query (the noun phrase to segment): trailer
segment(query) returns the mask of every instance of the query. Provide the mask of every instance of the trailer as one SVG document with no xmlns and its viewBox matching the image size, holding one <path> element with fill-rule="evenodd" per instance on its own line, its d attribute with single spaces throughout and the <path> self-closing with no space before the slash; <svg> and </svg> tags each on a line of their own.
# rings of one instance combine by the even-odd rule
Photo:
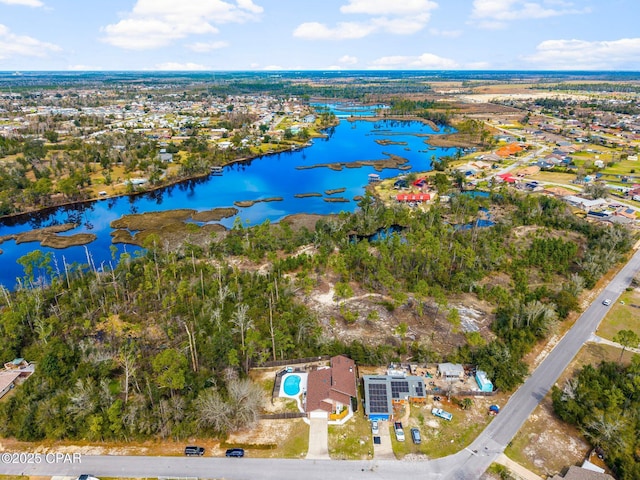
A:
<svg viewBox="0 0 640 480">
<path fill-rule="evenodd" d="M 433 408 L 431 413 L 435 416 L 451 421 L 452 419 L 452 414 L 443 410 L 439 408 Z"/>
</svg>

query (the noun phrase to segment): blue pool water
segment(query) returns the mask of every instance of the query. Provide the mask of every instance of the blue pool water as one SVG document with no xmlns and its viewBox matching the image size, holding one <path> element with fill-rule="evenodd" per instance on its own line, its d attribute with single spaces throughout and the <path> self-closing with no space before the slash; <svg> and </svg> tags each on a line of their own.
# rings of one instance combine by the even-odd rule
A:
<svg viewBox="0 0 640 480">
<path fill-rule="evenodd" d="M 258 203 L 250 207 L 240 207 L 237 215 L 217 222 L 230 229 L 237 217 L 245 225 L 257 225 L 266 220 L 276 222 L 288 215 L 299 213 L 332 214 L 355 210 L 357 203 L 354 197 L 363 195 L 370 173 L 378 173 L 382 179 L 397 176 L 401 171 L 397 169 L 375 171 L 373 167 L 343 168 L 338 171 L 320 165 L 339 162 L 347 165 L 356 161 L 381 160 L 393 155 L 405 158 L 413 171 L 419 172 L 431 170 L 432 159 L 451 153 L 448 149 L 429 147 L 425 142 L 425 135 L 440 134 L 421 122 L 409 121 L 381 120 L 376 122 L 342 120 L 338 125 L 327 130 L 325 138 L 315 138 L 311 147 L 261 157 L 224 167 L 223 174 L 188 181 L 141 195 L 114 198 L 56 208 L 20 217 L 0 219 L 0 237 L 47 226 L 72 223 L 78 226 L 64 234 L 92 233 L 97 236 L 96 240 L 85 246 L 77 246 L 59 250 L 40 246 L 36 241 L 18 244 L 13 240 L 0 241 L 0 284 L 13 289 L 25 271 L 17 261 L 20 257 L 36 249 L 52 254 L 52 269 L 64 272 L 64 265 L 81 264 L 93 264 L 97 269 L 114 267 L 122 253 L 132 253 L 140 249 L 136 246 L 112 243 L 110 223 L 124 215 L 181 208 L 187 208 L 199 211 L 232 206 L 235 201 L 263 199 L 269 197 L 281 197 L 283 201 Z M 354 116 L 371 113 L 372 107 L 347 106 L 343 111 L 336 111 L 337 115 Z M 326 202 L 324 191 L 345 188 L 340 196 L 348 201 L 344 203 Z M 320 192 L 324 197 L 297 197 L 296 194 Z M 391 144 L 381 144 L 375 140 L 392 140 Z"/>
<path fill-rule="evenodd" d="M 300 393 L 300 386 L 301 378 L 297 375 L 288 375 L 284 380 L 283 387 L 284 391 L 287 395 L 294 396 Z"/>
</svg>

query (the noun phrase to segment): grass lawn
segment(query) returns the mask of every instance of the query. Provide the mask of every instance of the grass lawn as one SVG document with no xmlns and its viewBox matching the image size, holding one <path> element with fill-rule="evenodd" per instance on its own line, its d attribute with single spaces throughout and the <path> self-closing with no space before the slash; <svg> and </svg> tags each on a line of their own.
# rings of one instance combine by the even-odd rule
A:
<svg viewBox="0 0 640 480">
<path fill-rule="evenodd" d="M 529 176 L 528 179 L 534 180 L 554 183 L 563 185 L 572 186 L 571 181 L 576 178 L 576 174 L 546 171 L 542 171 L 537 174 Z"/>
<path fill-rule="evenodd" d="M 280 458 L 304 458 L 308 452 L 309 440 L 309 425 L 301 419 L 287 420 L 293 424 L 284 442 L 279 443 L 277 448 L 272 450 L 251 450 L 251 456 L 259 457 Z"/>
<path fill-rule="evenodd" d="M 640 292 L 635 289 L 623 292 L 618 301 L 612 304 L 607 314 L 598 328 L 597 334 L 605 339 L 612 340 L 615 335 L 621 330 L 632 330 L 636 332 L 640 332 Z"/>
<path fill-rule="evenodd" d="M 486 407 L 482 401 L 474 399 L 474 405 L 468 411 L 464 411 L 446 401 L 441 407 L 454 415 L 451 421 L 437 418 L 431 414 L 431 405 L 412 405 L 408 422 L 403 423 L 406 438 L 405 442 L 397 442 L 392 428 L 391 435 L 393 448 L 397 457 L 401 458 L 408 454 L 423 454 L 431 458 L 438 458 L 454 454 L 468 446 L 483 430 L 492 418 L 486 414 Z M 414 427 L 419 428 L 422 440 L 420 445 L 415 445 L 411 439 L 410 430 Z"/>
<path fill-rule="evenodd" d="M 373 454 L 373 444 L 370 424 L 361 411 L 355 413 L 354 417 L 342 425 L 329 425 L 328 430 L 328 441 L 329 453 L 332 459 L 349 460 L 356 460 L 371 459 Z"/>
<path fill-rule="evenodd" d="M 631 173 L 631 170 L 635 170 L 635 172 L 640 173 L 640 165 L 638 161 L 621 160 L 621 161 L 615 163 L 615 165 L 606 168 L 601 171 L 605 174 L 618 175 L 626 175 Z M 610 160 L 609 155 L 601 155 L 601 159 L 604 161 Z"/>
</svg>

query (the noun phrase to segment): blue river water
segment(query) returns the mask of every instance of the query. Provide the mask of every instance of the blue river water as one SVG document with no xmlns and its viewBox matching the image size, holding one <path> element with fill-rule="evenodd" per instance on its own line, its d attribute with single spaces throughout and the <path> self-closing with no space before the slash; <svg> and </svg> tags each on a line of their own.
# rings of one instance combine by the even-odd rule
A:
<svg viewBox="0 0 640 480">
<path fill-rule="evenodd" d="M 373 167 L 347 168 L 337 171 L 324 167 L 301 169 L 295 167 L 340 162 L 350 163 L 361 160 L 382 160 L 393 154 L 406 158 L 413 172 L 431 170 L 431 158 L 452 154 L 454 150 L 429 147 L 421 134 L 438 134 L 430 126 L 414 121 L 348 121 L 343 118 L 371 114 L 371 107 L 338 107 L 330 105 L 341 120 L 337 126 L 326 131 L 328 137 L 314 139 L 311 146 L 294 151 L 268 155 L 224 167 L 223 174 L 184 182 L 146 194 L 100 200 L 84 204 L 57 208 L 50 211 L 12 219 L 0 219 L 0 236 L 63 223 L 77 223 L 78 227 L 63 234 L 92 233 L 97 235 L 97 239 L 88 245 L 57 249 L 43 247 L 37 242 L 17 244 L 13 239 L 0 244 L 0 283 L 8 288 L 15 288 L 17 278 L 24 276 L 23 267 L 16 261 L 22 256 L 36 249 L 54 254 L 54 268 L 63 271 L 63 264 L 87 264 L 89 257 L 96 267 L 115 263 L 112 251 L 110 222 L 128 214 L 186 208 L 200 211 L 232 206 L 234 201 L 257 200 L 272 197 L 283 197 L 282 201 L 257 203 L 247 208 L 239 208 L 238 214 L 244 225 L 256 225 L 268 220 L 275 222 L 290 214 L 303 213 L 327 214 L 355 210 L 357 203 L 355 197 L 363 194 L 370 173 L 378 173 L 382 179 L 399 175 L 402 171 L 395 169 L 386 169 L 376 172 Z M 325 202 L 325 190 L 345 188 L 345 192 L 331 196 L 349 199 L 348 203 Z M 130 245 L 116 244 L 117 252 L 134 252 L 140 248 Z M 380 145 L 374 141 L 382 139 L 407 143 L 400 145 Z M 321 193 L 322 197 L 294 198 L 295 194 L 312 193 Z M 218 222 L 227 227 L 233 226 L 235 216 Z"/>
</svg>

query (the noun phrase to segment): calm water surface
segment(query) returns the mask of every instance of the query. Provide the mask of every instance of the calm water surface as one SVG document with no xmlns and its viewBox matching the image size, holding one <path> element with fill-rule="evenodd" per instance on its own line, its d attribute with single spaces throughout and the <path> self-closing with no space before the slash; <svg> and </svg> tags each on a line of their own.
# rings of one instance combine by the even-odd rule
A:
<svg viewBox="0 0 640 480">
<path fill-rule="evenodd" d="M 352 198 L 363 194 L 370 173 L 377 173 L 383 178 L 393 177 L 403 172 L 395 169 L 386 169 L 378 173 L 372 167 L 348 168 L 338 171 L 323 167 L 302 170 L 295 167 L 340 162 L 350 163 L 360 160 L 383 160 L 392 154 L 407 158 L 413 172 L 431 170 L 431 158 L 453 153 L 452 149 L 430 149 L 419 134 L 435 134 L 431 127 L 420 122 L 383 120 L 375 122 L 341 120 L 339 125 L 327 131 L 327 138 L 314 139 L 311 146 L 300 150 L 259 157 L 250 161 L 225 167 L 222 176 L 212 176 L 168 187 L 148 194 L 95 201 L 88 204 L 57 208 L 53 211 L 0 222 L 0 236 L 63 223 L 78 223 L 78 227 L 64 234 L 93 233 L 99 238 L 88 245 L 63 249 L 51 249 L 34 242 L 17 245 L 13 240 L 0 244 L 0 283 L 10 288 L 15 288 L 16 279 L 23 276 L 23 267 L 16 262 L 18 258 L 35 249 L 52 253 L 61 271 L 63 262 L 85 264 L 89 254 L 96 266 L 112 262 L 110 222 L 128 214 L 184 208 L 201 211 L 219 207 L 233 206 L 234 201 L 257 200 L 272 197 L 282 197 L 283 201 L 259 203 L 247 208 L 239 208 L 238 216 L 244 224 L 255 225 L 267 220 L 275 222 L 290 214 L 303 213 L 327 214 L 355 210 L 357 202 Z M 339 118 L 371 114 L 372 107 L 333 107 Z M 346 188 L 345 192 L 331 196 L 349 198 L 349 203 L 324 202 L 324 190 Z M 377 138 L 406 143 L 406 145 L 378 145 Z M 323 197 L 294 198 L 295 194 L 320 192 Z M 134 246 L 115 245 L 120 253 L 125 251 L 132 252 L 138 249 Z M 235 216 L 218 222 L 225 226 L 232 227 Z"/>
</svg>

